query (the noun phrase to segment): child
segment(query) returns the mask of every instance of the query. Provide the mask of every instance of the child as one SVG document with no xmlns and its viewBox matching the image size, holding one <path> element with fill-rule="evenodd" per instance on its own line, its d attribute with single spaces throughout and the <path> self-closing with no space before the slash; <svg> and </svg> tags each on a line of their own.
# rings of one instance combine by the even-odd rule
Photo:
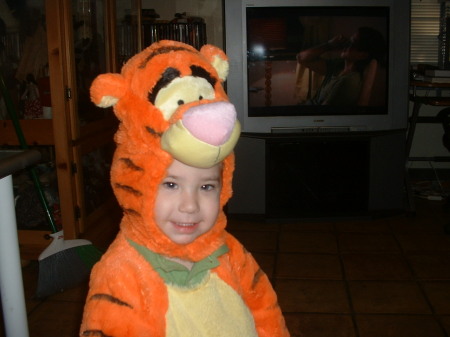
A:
<svg viewBox="0 0 450 337">
<path fill-rule="evenodd" d="M 183 336 L 228 336 L 289 336 L 274 292 L 267 277 L 250 254 L 236 239 L 225 230 L 226 218 L 222 209 L 231 196 L 231 185 L 234 166 L 233 148 L 239 136 L 239 123 L 222 87 L 228 69 L 226 55 L 216 47 L 207 46 L 198 51 L 189 46 L 171 41 L 163 41 L 149 47 L 126 64 L 120 77 L 115 74 L 100 76 L 93 84 L 91 90 L 93 100 L 98 105 L 108 106 L 104 102 L 113 102 L 121 124 L 116 135 L 117 148 L 111 169 L 112 185 L 124 213 L 119 234 L 101 260 L 93 269 L 81 328 L 79 336 Z"/>
<path fill-rule="evenodd" d="M 42 118 L 43 114 L 43 108 L 40 100 L 40 96 L 38 86 L 36 80 L 32 74 L 28 74 L 26 77 L 26 86 L 21 98 L 24 102 L 24 118 L 27 119 Z"/>
</svg>

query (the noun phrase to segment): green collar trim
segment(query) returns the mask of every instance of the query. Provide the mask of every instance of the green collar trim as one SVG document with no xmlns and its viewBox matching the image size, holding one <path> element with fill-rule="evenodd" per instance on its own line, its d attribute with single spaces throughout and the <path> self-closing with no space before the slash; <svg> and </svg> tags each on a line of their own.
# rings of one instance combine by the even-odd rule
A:
<svg viewBox="0 0 450 337">
<path fill-rule="evenodd" d="M 176 262 L 167 259 L 163 256 L 154 252 L 143 246 L 129 239 L 127 239 L 130 245 L 136 249 L 157 272 L 164 279 L 165 283 L 185 287 L 194 287 L 202 281 L 209 270 L 219 266 L 220 263 L 218 257 L 227 253 L 229 249 L 226 243 L 209 256 L 194 264 L 191 270 Z"/>
</svg>

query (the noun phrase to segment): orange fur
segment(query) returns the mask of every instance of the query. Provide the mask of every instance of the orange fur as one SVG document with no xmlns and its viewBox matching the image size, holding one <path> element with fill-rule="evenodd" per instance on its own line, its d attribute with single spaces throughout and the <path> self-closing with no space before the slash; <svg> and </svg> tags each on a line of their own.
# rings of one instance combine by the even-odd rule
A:
<svg viewBox="0 0 450 337">
<path fill-rule="evenodd" d="M 195 105 L 229 101 L 222 86 L 228 65 L 226 55 L 218 48 L 208 45 L 198 51 L 190 46 L 172 41 L 162 41 L 149 47 L 129 60 L 123 67 L 121 74 L 103 74 L 98 76 L 91 86 L 91 98 L 95 104 L 105 107 L 114 105 L 114 111 L 120 122 L 115 138 L 117 145 L 111 169 L 111 182 L 116 196 L 124 212 L 118 236 L 92 272 L 89 291 L 79 336 L 95 336 L 101 331 L 105 336 L 123 337 L 165 336 L 165 315 L 169 306 L 166 286 L 163 280 L 151 266 L 129 243 L 129 239 L 161 255 L 180 258 L 196 262 L 210 255 L 224 244 L 228 245 L 230 252 L 220 258 L 220 266 L 212 270 L 241 295 L 254 317 L 257 330 L 260 336 L 288 336 L 280 309 L 277 304 L 276 296 L 265 274 L 261 272 L 256 262 L 234 238 L 225 231 L 226 217 L 222 209 L 232 195 L 232 179 L 234 168 L 234 156 L 232 152 L 223 160 L 222 185 L 220 200 L 221 211 L 213 228 L 190 244 L 178 245 L 165 236 L 154 221 L 154 204 L 158 187 L 173 159 L 170 154 L 161 149 L 160 140 L 162 134 L 183 116 L 184 112 Z M 201 100 L 184 104 L 167 121 L 156 106 L 151 103 L 149 97 L 166 69 L 173 68 L 179 71 L 180 77 L 191 75 L 192 64 L 202 69 L 215 79 L 213 100 Z M 214 63 L 223 66 L 217 72 Z"/>
<path fill-rule="evenodd" d="M 231 234 L 226 233 L 226 243 L 230 250 L 229 254 L 220 257 L 221 263 L 214 271 L 227 283 L 232 287 L 240 294 L 251 311 L 254 318 L 257 331 L 260 337 L 285 336 L 289 336 L 282 313 L 277 301 L 277 297 L 266 274 L 262 271 L 257 263 L 252 256 Z"/>
</svg>

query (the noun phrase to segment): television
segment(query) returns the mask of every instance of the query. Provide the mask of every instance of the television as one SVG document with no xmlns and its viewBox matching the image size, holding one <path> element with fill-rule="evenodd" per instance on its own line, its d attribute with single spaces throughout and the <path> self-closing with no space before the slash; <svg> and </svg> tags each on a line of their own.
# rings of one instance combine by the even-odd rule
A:
<svg viewBox="0 0 450 337">
<path fill-rule="evenodd" d="M 230 72 L 226 84 L 229 97 L 236 107 L 243 131 L 250 133 L 357 132 L 383 131 L 406 129 L 408 112 L 409 36 L 410 5 L 408 0 L 226 0 L 224 5 L 225 23 L 225 49 L 230 61 Z M 377 64 L 376 79 L 371 82 L 371 98 L 357 101 L 325 104 L 315 102 L 314 98 L 324 81 L 323 77 L 298 62 L 297 55 L 300 51 L 328 41 L 338 35 L 349 37 L 362 26 L 374 28 L 382 35 L 385 44 L 383 60 Z M 340 51 L 323 56 L 329 59 L 338 58 Z M 361 70 L 362 84 L 366 80 Z"/>
</svg>

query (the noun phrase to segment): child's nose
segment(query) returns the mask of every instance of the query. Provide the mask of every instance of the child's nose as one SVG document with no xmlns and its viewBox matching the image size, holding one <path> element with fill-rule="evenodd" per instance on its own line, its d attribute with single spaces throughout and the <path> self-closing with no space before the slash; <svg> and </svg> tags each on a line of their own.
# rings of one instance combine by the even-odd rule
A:
<svg viewBox="0 0 450 337">
<path fill-rule="evenodd" d="M 182 194 L 180 202 L 179 207 L 180 212 L 187 213 L 194 213 L 198 211 L 199 207 L 198 198 L 196 194 L 195 193 L 187 192 L 182 193 Z"/>
</svg>

